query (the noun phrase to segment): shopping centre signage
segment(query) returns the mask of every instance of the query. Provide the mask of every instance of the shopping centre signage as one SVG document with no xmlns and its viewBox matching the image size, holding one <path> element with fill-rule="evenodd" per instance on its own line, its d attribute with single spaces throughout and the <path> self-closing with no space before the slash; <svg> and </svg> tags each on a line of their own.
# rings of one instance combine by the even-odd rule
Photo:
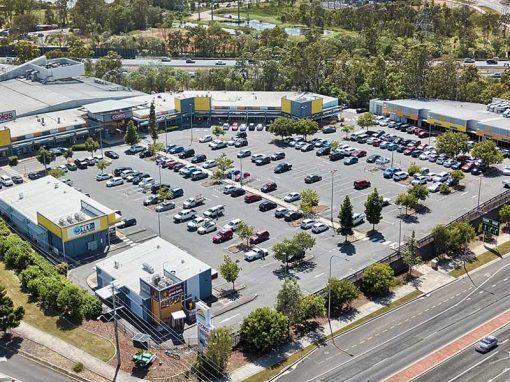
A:
<svg viewBox="0 0 510 382">
<path fill-rule="evenodd" d="M 10 110 L 12 111 L 8 111 L 0 112 L 0 123 L 5 123 L 15 119 L 16 117 L 16 111 L 14 110 Z"/>
<path fill-rule="evenodd" d="M 100 221 L 101 220 L 97 219 L 96 220 L 90 221 L 86 223 L 73 226 L 69 228 L 67 234 L 68 240 L 74 239 L 79 237 L 93 233 L 99 230 L 100 228 Z"/>
</svg>

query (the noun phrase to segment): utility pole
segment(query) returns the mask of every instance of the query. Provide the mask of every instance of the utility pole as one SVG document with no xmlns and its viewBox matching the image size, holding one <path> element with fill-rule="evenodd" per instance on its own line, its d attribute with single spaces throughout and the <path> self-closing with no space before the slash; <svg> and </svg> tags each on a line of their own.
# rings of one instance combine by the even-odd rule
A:
<svg viewBox="0 0 510 382">
<path fill-rule="evenodd" d="M 119 344 L 118 329 L 117 315 L 116 306 L 116 298 L 115 291 L 116 293 L 114 281 L 113 280 L 111 284 L 112 290 L 112 302 L 113 308 L 114 330 L 116 347 L 117 363 L 117 367 L 120 367 L 121 363 L 120 348 Z"/>
<path fill-rule="evenodd" d="M 100 149 L 102 160 L 103 158 L 103 150 L 102 135 L 102 127 L 99 131 L 100 145 Z"/>
<path fill-rule="evenodd" d="M 334 175 L 337 170 L 338 169 L 332 169 L 334 170 L 330 170 L 331 176 L 331 187 L 330 214 L 330 218 L 333 231 L 333 237 L 335 234 L 335 230 L 333 217 L 334 191 Z"/>
<path fill-rule="evenodd" d="M 240 0 L 238 0 L 237 2 L 237 6 L 238 22 L 238 27 L 240 24 Z"/>
</svg>

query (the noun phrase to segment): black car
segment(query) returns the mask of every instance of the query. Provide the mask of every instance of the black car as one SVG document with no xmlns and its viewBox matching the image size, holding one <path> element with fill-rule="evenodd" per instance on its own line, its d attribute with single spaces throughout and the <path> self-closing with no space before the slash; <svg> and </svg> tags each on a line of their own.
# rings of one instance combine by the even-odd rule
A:
<svg viewBox="0 0 510 382">
<path fill-rule="evenodd" d="M 230 194 L 233 197 L 238 197 L 244 195 L 246 192 L 243 188 L 239 187 L 231 191 Z"/>
<path fill-rule="evenodd" d="M 132 181 L 133 185 L 137 185 L 144 179 L 150 177 L 150 174 L 146 173 L 142 173 L 144 174 L 139 175 L 135 177 L 134 177 Z"/>
<path fill-rule="evenodd" d="M 74 161 L 75 165 L 80 169 L 87 169 L 88 167 L 88 162 L 85 160 L 78 160 L 78 159 Z"/>
<path fill-rule="evenodd" d="M 506 149 L 502 149 L 501 151 L 503 155 L 504 158 L 510 158 L 510 150 Z"/>
<path fill-rule="evenodd" d="M 263 157 L 256 160 L 255 163 L 258 167 L 259 166 L 265 165 L 270 163 L 271 161 L 270 157 L 265 156 L 267 157 Z"/>
<path fill-rule="evenodd" d="M 325 134 L 329 134 L 334 133 L 336 132 L 336 128 L 331 126 L 327 126 L 322 129 L 322 132 Z"/>
<path fill-rule="evenodd" d="M 315 174 L 311 174 L 313 175 L 308 175 L 304 180 L 305 183 L 308 184 L 314 183 L 322 180 L 322 176 Z"/>
<path fill-rule="evenodd" d="M 276 161 L 276 160 L 280 160 L 285 158 L 285 153 L 283 152 L 277 152 L 271 155 L 271 160 Z"/>
<path fill-rule="evenodd" d="M 284 220 L 288 222 L 294 221 L 303 217 L 303 213 L 299 211 L 288 211 L 284 216 Z"/>
<path fill-rule="evenodd" d="M 195 63 L 195 60 L 194 60 L 190 58 L 188 58 L 188 60 L 187 58 L 185 62 L 188 64 L 192 64 Z"/>
<path fill-rule="evenodd" d="M 367 157 L 366 162 L 369 163 L 375 163 L 377 159 L 379 159 L 381 156 L 377 154 L 374 154 Z"/>
<path fill-rule="evenodd" d="M 279 163 L 274 169 L 274 173 L 283 173 L 288 171 L 292 169 L 292 164 L 286 163 Z"/>
<path fill-rule="evenodd" d="M 399 153 L 403 153 L 407 148 L 408 147 L 402 144 L 398 146 L 396 150 Z"/>
<path fill-rule="evenodd" d="M 343 159 L 346 156 L 343 153 L 335 151 L 335 152 L 330 153 L 329 158 L 330 161 L 335 161 Z"/>
<path fill-rule="evenodd" d="M 114 176 L 118 177 L 120 176 L 122 171 L 126 170 L 130 170 L 132 169 L 131 167 L 127 167 L 123 166 L 124 167 L 119 167 L 115 168 L 113 172 Z"/>
<path fill-rule="evenodd" d="M 481 175 L 485 170 L 484 168 L 479 166 L 475 166 L 471 171 L 471 174 L 474 175 Z"/>
<path fill-rule="evenodd" d="M 201 163 L 206 161 L 207 159 L 206 155 L 204 154 L 197 154 L 199 155 L 195 155 L 191 160 L 191 163 Z"/>
<path fill-rule="evenodd" d="M 271 210 L 277 207 L 277 203 L 267 200 L 262 202 L 259 205 L 259 211 L 264 212 Z"/>
<path fill-rule="evenodd" d="M 173 171 L 176 172 L 178 172 L 181 168 L 185 167 L 185 164 L 183 163 L 179 163 L 177 164 L 173 167 Z"/>
<path fill-rule="evenodd" d="M 136 218 L 124 218 L 119 225 L 119 228 L 125 228 L 136 225 L 137 223 L 137 222 Z"/>
<path fill-rule="evenodd" d="M 234 137 L 236 139 L 242 138 L 245 139 L 247 138 L 247 133 L 245 131 L 241 131 L 237 133 Z"/>
<path fill-rule="evenodd" d="M 322 147 L 317 150 L 316 152 L 316 156 L 322 156 L 329 155 L 331 152 L 331 148 L 328 146 L 324 147 Z"/>
<path fill-rule="evenodd" d="M 140 159 L 151 157 L 151 152 L 148 150 L 145 149 L 139 153 L 139 158 L 142 158 Z"/>
<path fill-rule="evenodd" d="M 457 170 L 461 169 L 461 168 L 464 164 L 463 162 L 459 161 L 454 161 L 456 162 L 452 163 L 451 168 L 453 170 Z"/>
<path fill-rule="evenodd" d="M 180 197 L 182 197 L 184 194 L 184 190 L 180 187 L 174 187 L 170 189 L 171 194 L 171 198 L 169 199 L 174 199 Z"/>
<path fill-rule="evenodd" d="M 11 178 L 14 184 L 19 184 L 23 183 L 23 179 L 22 177 L 17 175 L 13 175 Z"/>
<path fill-rule="evenodd" d="M 119 156 L 116 152 L 109 150 L 108 150 L 104 152 L 104 155 L 109 158 L 112 159 L 118 159 L 119 157 Z"/>
<path fill-rule="evenodd" d="M 188 148 L 178 154 L 178 157 L 182 159 L 189 158 L 193 157 L 195 154 L 195 150 L 192 148 Z"/>
<path fill-rule="evenodd" d="M 245 139 L 239 139 L 235 141 L 234 146 L 237 148 L 243 147 L 248 145 L 248 141 Z"/>
<path fill-rule="evenodd" d="M 277 184 L 273 182 L 269 182 L 271 183 L 267 183 L 261 187 L 261 191 L 265 193 L 268 193 L 277 189 Z"/>
<path fill-rule="evenodd" d="M 415 150 L 411 153 L 411 157 L 416 158 L 418 158 L 423 152 L 423 150 Z"/>
</svg>

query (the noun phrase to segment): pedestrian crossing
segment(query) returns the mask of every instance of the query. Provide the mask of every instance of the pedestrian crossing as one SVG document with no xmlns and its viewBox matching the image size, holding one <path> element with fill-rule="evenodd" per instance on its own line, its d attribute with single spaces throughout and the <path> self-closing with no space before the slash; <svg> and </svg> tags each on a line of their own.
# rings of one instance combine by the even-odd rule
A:
<svg viewBox="0 0 510 382">
<path fill-rule="evenodd" d="M 394 249 L 398 248 L 399 244 L 398 242 L 389 241 L 382 238 L 374 238 L 366 237 L 361 240 L 363 241 L 369 241 L 369 240 L 374 243 L 378 243 L 391 248 Z M 405 242 L 401 242 L 400 245 L 403 245 L 404 243 Z"/>
</svg>

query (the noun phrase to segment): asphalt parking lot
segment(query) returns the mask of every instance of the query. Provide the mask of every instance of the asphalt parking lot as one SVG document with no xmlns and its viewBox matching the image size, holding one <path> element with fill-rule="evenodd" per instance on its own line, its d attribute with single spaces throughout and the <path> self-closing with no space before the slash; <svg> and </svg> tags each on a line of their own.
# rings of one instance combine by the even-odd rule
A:
<svg viewBox="0 0 510 382">
<path fill-rule="evenodd" d="M 200 194 L 206 198 L 205 204 L 195 209 L 200 213 L 217 204 L 225 205 L 225 215 L 216 220 L 219 228 L 234 218 L 239 218 L 258 229 L 267 229 L 271 235 L 270 240 L 260 243 L 260 247 L 270 249 L 272 245 L 299 232 L 300 228 L 294 223 L 288 223 L 274 217 L 274 211 L 258 212 L 258 203 L 246 204 L 242 197 L 234 198 L 223 195 L 221 186 L 212 186 L 208 180 L 193 182 L 168 169 L 161 169 L 161 182 L 184 188 L 184 196 L 175 200 L 177 208 L 158 215 L 151 206 L 143 207 L 143 201 L 149 194 L 142 193 L 137 186 L 128 183 L 108 189 L 103 182 L 97 182 L 94 177 L 99 171 L 95 168 L 67 172 L 65 177 L 73 180 L 74 186 L 112 209 L 120 209 L 124 217 L 135 217 L 139 224 L 126 230 L 123 245 L 133 246 L 157 233 L 161 226 L 161 236 L 215 268 L 222 262 L 226 253 L 239 260 L 243 269 L 237 284 L 247 286 L 241 291 L 242 296 L 259 295 L 254 301 L 215 318 L 213 322 L 217 325 L 235 325 L 256 306 L 273 305 L 282 279 L 281 264 L 270 256 L 265 260 L 244 262 L 242 252 L 232 255 L 227 249 L 241 240 L 237 238 L 221 244 L 212 244 L 211 233 L 202 236 L 186 230 L 186 223 L 175 224 L 172 216 L 182 209 L 182 203 L 186 198 Z M 350 245 L 338 246 L 344 240 L 330 230 L 315 236 L 318 242 L 311 252 L 315 256 L 309 264 L 291 271 L 305 291 L 312 292 L 324 287 L 328 277 L 329 257 L 334 254 L 339 257 L 334 261 L 333 275 L 337 277 L 346 276 L 386 256 L 398 245 L 399 229 L 399 210 L 393 203 L 397 194 L 405 191 L 408 185 L 383 178 L 382 171 L 361 158 L 359 163 L 349 166 L 343 165 L 343 160 L 330 162 L 327 157 L 317 157 L 314 151 L 302 152 L 290 147 L 279 146 L 273 135 L 264 131 L 248 132 L 249 146 L 241 148 L 251 150 L 252 154 L 271 154 L 277 151 L 285 151 L 286 161 L 293 164 L 293 170 L 282 174 L 273 174 L 274 163 L 256 167 L 249 158 L 242 159 L 242 170 L 251 173 L 251 179 L 246 183 L 257 188 L 270 181 L 276 182 L 279 189 L 270 194 L 282 198 L 289 192 L 299 192 L 305 188 L 315 189 L 320 195 L 321 216 L 330 219 L 331 170 L 336 170 L 333 181 L 333 215 L 335 219 L 345 195 L 349 195 L 354 206 L 354 212 L 363 212 L 367 195 L 375 188 L 393 202 L 383 210 L 383 221 L 377 227 L 378 233 L 362 239 Z M 418 238 L 428 233 L 435 224 L 448 222 L 476 206 L 480 182 L 477 177 L 467 174 L 464 181 L 466 188 L 448 195 L 433 194 L 423 203 L 431 210 L 402 220 L 402 240 L 414 230 Z M 115 167 L 126 166 L 149 173 L 159 181 L 159 169 L 154 162 L 124 153 L 128 146 L 124 145 L 112 148 L 121 156 L 106 170 L 111 172 Z M 235 158 L 239 148 L 230 147 L 212 152 L 207 143 L 198 143 L 199 137 L 210 133 L 210 129 L 194 128 L 192 147 L 199 153 L 206 154 L 208 159 L 214 159 L 223 152 L 233 159 L 236 168 L 241 168 L 241 159 Z M 435 172 L 450 171 L 435 163 L 425 162 L 394 152 L 394 165 L 399 166 L 405 171 L 413 161 Z M 501 177 L 484 178 L 481 184 L 481 203 L 502 191 Z M 185 130 L 168 133 L 160 137 L 160 141 L 190 146 L 190 132 Z M 391 152 L 364 144 L 341 142 L 367 151 L 368 155 L 376 153 L 391 158 Z M 16 170 L 25 173 L 42 167 L 34 158 L 22 162 Z M 357 179 L 371 180 L 372 187 L 362 190 L 355 190 L 352 183 Z M 304 183 L 304 176 L 317 173 L 324 179 L 309 186 Z M 92 270 L 92 265 L 88 264 L 75 270 L 77 277 L 86 278 Z M 343 132 L 332 134 L 316 134 L 321 138 L 342 140 Z M 372 229 L 370 224 L 364 223 L 356 228 L 362 234 Z M 89 153 L 75 153 L 75 158 L 87 157 Z M 60 156 L 53 166 L 63 163 L 64 159 Z M 390 131 L 409 138 L 409 134 Z M 228 139 L 235 132 L 230 132 L 223 138 Z M 225 282 L 219 278 L 214 285 Z"/>
</svg>

